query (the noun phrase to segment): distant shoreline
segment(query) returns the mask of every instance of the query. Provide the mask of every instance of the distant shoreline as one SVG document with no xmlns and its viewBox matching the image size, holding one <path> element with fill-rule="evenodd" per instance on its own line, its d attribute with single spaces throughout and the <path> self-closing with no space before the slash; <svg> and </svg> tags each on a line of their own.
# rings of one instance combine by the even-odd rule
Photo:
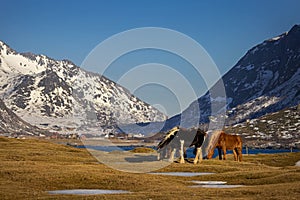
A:
<svg viewBox="0 0 300 200">
<path fill-rule="evenodd" d="M 128 145 L 130 144 L 123 145 L 119 145 L 115 144 L 117 145 L 101 146 L 92 146 L 88 145 L 88 146 L 83 145 L 77 146 L 73 146 L 76 148 L 81 148 L 90 149 L 94 150 L 107 152 L 118 151 L 130 151 L 136 148 L 140 147 L 151 148 L 155 150 L 156 145 L 150 145 L 152 144 L 146 145 L 132 145 L 134 144 Z M 267 149 L 249 148 L 248 150 L 248 154 L 245 148 L 243 148 L 243 155 L 248 155 L 265 154 L 269 154 L 288 153 L 292 153 L 299 152 L 300 152 L 300 149 L 293 149 L 293 151 L 291 152 L 290 149 Z M 193 152 L 193 148 L 189 148 L 188 150 L 187 148 L 187 157 L 189 158 L 193 158 L 194 156 Z M 214 153 L 214 158 L 218 156 L 218 153 L 217 148 Z M 232 154 L 232 151 L 227 151 L 227 154 Z"/>
<path fill-rule="evenodd" d="M 100 146 L 131 147 L 151 147 L 155 146 L 159 143 L 157 142 L 145 142 L 142 140 L 136 139 L 130 140 L 116 139 L 118 138 L 108 139 L 102 139 L 104 138 L 98 139 L 87 140 L 73 139 L 53 139 L 32 137 L 28 137 L 26 138 L 18 138 L 21 139 L 35 139 L 49 141 L 55 143 L 74 147 L 87 145 L 94 146 Z M 273 151 L 277 151 L 275 150 L 281 151 L 290 152 L 291 148 L 288 148 L 284 146 L 280 146 L 280 147 L 276 146 L 272 147 L 273 146 L 266 147 L 252 146 L 248 146 L 248 150 L 262 150 L 269 151 L 267 150 Z M 296 147 L 292 147 L 292 153 L 293 152 L 300 152 L 300 148 Z M 247 149 L 244 145 L 243 150 Z M 85 142 L 88 141 L 87 143 Z"/>
</svg>

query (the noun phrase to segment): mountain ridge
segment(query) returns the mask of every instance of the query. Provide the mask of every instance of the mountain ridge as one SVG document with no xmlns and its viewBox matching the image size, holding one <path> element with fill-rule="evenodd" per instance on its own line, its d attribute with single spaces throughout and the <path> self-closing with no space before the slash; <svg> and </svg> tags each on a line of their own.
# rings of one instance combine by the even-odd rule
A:
<svg viewBox="0 0 300 200">
<path fill-rule="evenodd" d="M 64 60 L 58 61 L 43 55 L 38 55 L 31 53 L 18 53 L 3 42 L 0 41 L 0 95 L 5 101 L 5 102 L 16 114 L 30 123 L 38 126 L 41 124 L 50 124 L 50 126 L 68 126 L 86 129 L 90 127 L 99 127 L 113 129 L 118 124 L 135 122 L 134 123 L 165 120 L 166 116 L 150 105 L 146 103 L 129 93 L 127 89 L 101 75 L 82 69 L 69 60 Z"/>
<path fill-rule="evenodd" d="M 245 120 L 259 117 L 265 114 L 275 112 L 287 107 L 296 106 L 300 101 L 300 36 L 300 25 L 294 25 L 289 31 L 269 39 L 251 48 L 246 53 L 231 69 L 222 76 L 223 81 L 226 93 L 226 107 L 227 107 L 225 124 L 231 125 L 245 121 Z M 195 101 L 191 103 L 189 107 L 180 114 L 174 116 L 168 119 L 166 123 L 165 129 L 169 129 L 176 125 L 179 125 L 180 121 L 193 121 L 195 117 L 193 110 L 195 110 L 195 106 L 199 106 L 200 112 L 200 118 L 199 123 L 209 123 L 211 115 L 211 107 L 212 103 L 209 91 Z M 220 83 L 217 81 L 215 85 L 211 88 L 212 90 Z"/>
<path fill-rule="evenodd" d="M 4 102 L 0 99 L 0 134 L 4 135 L 13 136 L 27 135 L 32 136 L 42 136 L 49 135 L 49 132 L 40 129 L 26 122 L 20 118 L 13 112 L 8 108 L 6 106 Z"/>
</svg>

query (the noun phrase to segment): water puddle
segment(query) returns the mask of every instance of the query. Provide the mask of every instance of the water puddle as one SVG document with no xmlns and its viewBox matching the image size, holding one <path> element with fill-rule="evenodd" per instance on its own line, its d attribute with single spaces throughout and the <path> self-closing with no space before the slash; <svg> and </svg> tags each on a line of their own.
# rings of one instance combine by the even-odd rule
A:
<svg viewBox="0 0 300 200">
<path fill-rule="evenodd" d="M 129 191 L 121 190 L 109 190 L 91 189 L 73 189 L 69 190 L 60 190 L 48 191 L 49 194 L 58 194 L 75 195 L 92 195 L 109 194 L 119 194 L 130 193 Z"/>
<path fill-rule="evenodd" d="M 198 187 L 205 188 L 221 188 L 219 189 L 228 188 L 232 188 L 245 187 L 242 185 L 193 185 L 195 186 L 191 186 L 189 187 L 196 188 L 200 188 Z"/>
<path fill-rule="evenodd" d="M 200 185 L 223 185 L 227 183 L 228 182 L 220 181 L 190 181 L 190 182 Z"/>
<path fill-rule="evenodd" d="M 199 176 L 206 175 L 210 175 L 215 173 L 201 172 L 197 173 L 199 172 L 157 172 L 155 173 L 150 173 L 148 174 L 161 175 L 177 176 L 188 177 Z"/>
<path fill-rule="evenodd" d="M 243 185 L 226 185 L 227 182 L 221 181 L 189 181 L 198 185 L 193 185 L 188 187 L 195 188 L 200 188 L 198 187 L 203 188 L 232 188 L 243 187 Z"/>
</svg>

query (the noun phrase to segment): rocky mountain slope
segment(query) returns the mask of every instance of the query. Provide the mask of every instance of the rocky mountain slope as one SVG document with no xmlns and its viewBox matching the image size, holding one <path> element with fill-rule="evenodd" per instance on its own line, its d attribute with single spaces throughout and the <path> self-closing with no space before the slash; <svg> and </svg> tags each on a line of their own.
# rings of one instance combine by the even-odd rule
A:
<svg viewBox="0 0 300 200">
<path fill-rule="evenodd" d="M 44 136 L 48 134 L 47 131 L 45 131 L 41 130 L 36 127 L 33 126 L 19 118 L 19 117 L 8 108 L 6 106 L 2 100 L 0 98 L 0 135 L 13 136 L 27 135 L 38 136 Z"/>
<path fill-rule="evenodd" d="M 263 116 L 259 118 L 248 120 L 242 123 L 235 124 L 234 126 L 227 127 L 226 130 L 230 133 L 240 134 L 243 138 L 244 144 L 251 147 L 266 148 L 286 148 L 293 147 L 300 148 L 300 103 L 299 105 L 284 109 L 277 112 L 271 113 Z"/>
<path fill-rule="evenodd" d="M 5 101 L 6 105 L 16 113 L 21 118 L 34 125 L 50 128 L 61 128 L 66 127 L 88 129 L 101 126 L 103 129 L 112 128 L 118 124 L 157 121 L 165 120 L 165 116 L 156 109 L 132 95 L 124 88 L 110 80 L 100 75 L 88 72 L 80 68 L 71 62 L 66 60 L 58 61 L 47 57 L 43 55 L 37 55 L 30 53 L 18 53 L 0 40 L 0 97 Z"/>
<path fill-rule="evenodd" d="M 300 25 L 294 25 L 291 30 L 276 37 L 267 40 L 249 50 L 238 62 L 231 70 L 222 77 L 227 97 L 226 98 L 227 111 L 226 115 L 226 124 L 235 124 L 250 119 L 257 118 L 265 114 L 275 112 L 287 107 L 291 107 L 300 103 Z M 188 121 L 195 118 L 194 109 L 199 104 L 201 114 L 200 123 L 205 123 L 209 122 L 211 100 L 214 101 L 219 98 L 211 98 L 209 92 L 207 93 L 189 106 L 183 113 L 184 121 Z M 168 128 L 178 125 L 182 115 L 178 115 L 169 119 L 167 124 Z M 216 84 L 212 89 L 218 85 Z"/>
</svg>

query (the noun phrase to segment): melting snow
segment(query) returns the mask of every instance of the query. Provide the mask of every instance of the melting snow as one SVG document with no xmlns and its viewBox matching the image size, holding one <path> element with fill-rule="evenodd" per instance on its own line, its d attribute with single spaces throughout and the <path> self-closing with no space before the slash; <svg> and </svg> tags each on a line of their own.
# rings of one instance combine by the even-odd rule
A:
<svg viewBox="0 0 300 200">
<path fill-rule="evenodd" d="M 91 189 L 72 189 L 70 190 L 60 190 L 48 191 L 48 193 L 53 194 L 58 194 L 75 195 L 91 195 L 108 194 L 119 194 L 130 193 L 130 192 L 123 190 L 109 190 Z"/>
<path fill-rule="evenodd" d="M 215 173 L 202 172 L 204 173 L 198 172 L 200 173 L 194 172 L 154 172 L 156 173 L 151 173 L 149 174 L 162 175 L 177 176 L 190 177 L 194 176 L 209 175 L 213 174 Z"/>
<path fill-rule="evenodd" d="M 282 39 L 282 36 L 279 36 L 272 38 L 268 41 L 275 41 L 280 39 L 281 37 Z"/>
</svg>

